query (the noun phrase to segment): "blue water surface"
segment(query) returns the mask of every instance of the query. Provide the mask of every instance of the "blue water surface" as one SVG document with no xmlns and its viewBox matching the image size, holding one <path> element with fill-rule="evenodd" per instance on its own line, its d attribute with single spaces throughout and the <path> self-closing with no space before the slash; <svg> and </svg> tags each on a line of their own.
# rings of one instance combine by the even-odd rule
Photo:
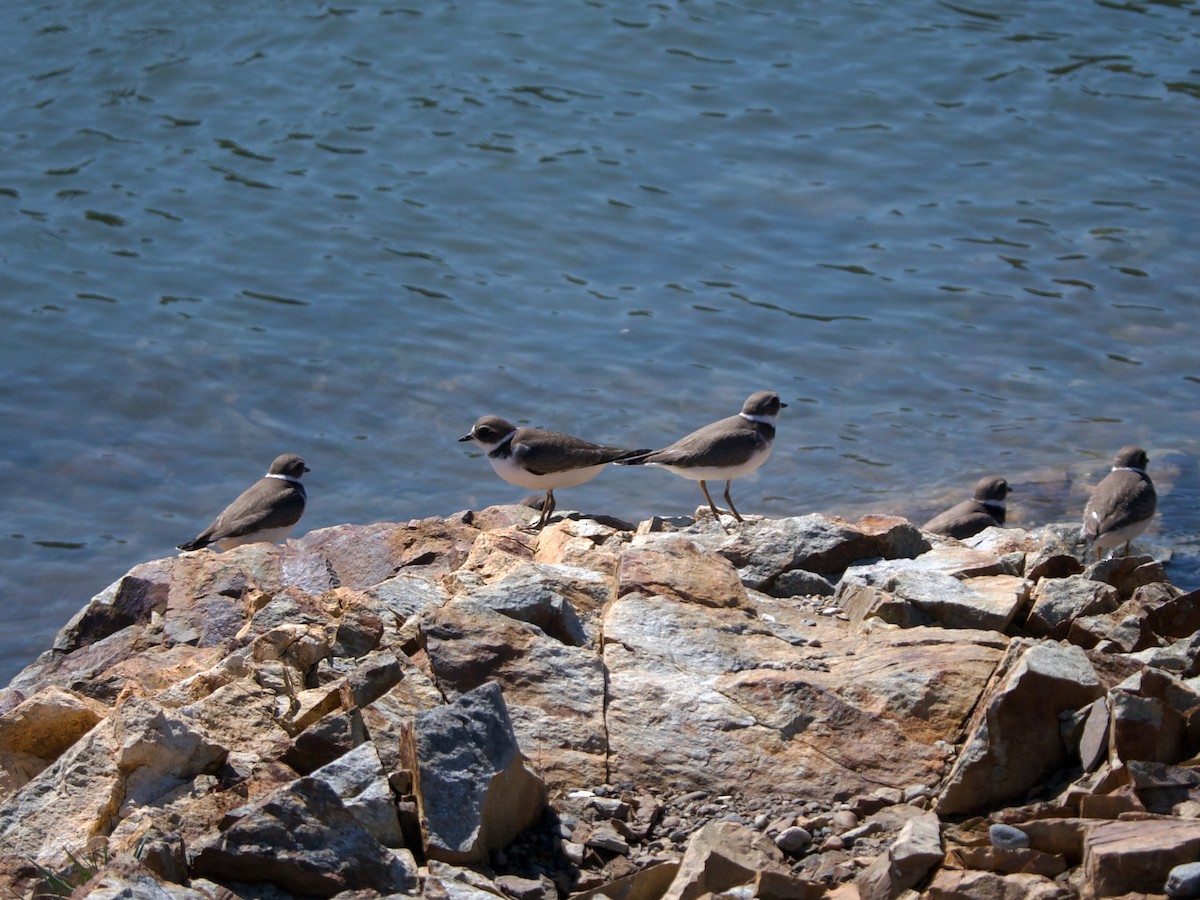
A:
<svg viewBox="0 0 1200 900">
<path fill-rule="evenodd" d="M 570 0 L 362 3 L 45 0 L 0 8 L 0 497 L 0 680 L 29 663 L 77 608 L 136 563 L 175 552 L 281 451 L 302 452 L 312 469 L 303 531 L 344 522 L 398 521 L 515 500 L 525 493 L 500 481 L 461 435 L 487 412 L 617 445 L 655 447 L 737 409 L 752 390 L 776 389 L 787 403 L 772 460 L 733 488 L 741 511 L 772 516 L 889 511 L 921 519 L 992 471 L 1017 484 L 1010 518 L 1023 526 L 1078 516 L 1087 491 L 1123 443 L 1146 445 L 1164 497 L 1150 541 L 1163 555 L 1196 547 L 1198 512 L 1200 138 L 1200 7 L 1191 2 L 845 2 L 574 2 Z M 559 506 L 630 519 L 691 512 L 702 500 L 695 485 L 660 471 L 616 470 L 558 496 Z M 1188 588 L 1200 583 L 1186 564 L 1175 575 Z"/>
</svg>

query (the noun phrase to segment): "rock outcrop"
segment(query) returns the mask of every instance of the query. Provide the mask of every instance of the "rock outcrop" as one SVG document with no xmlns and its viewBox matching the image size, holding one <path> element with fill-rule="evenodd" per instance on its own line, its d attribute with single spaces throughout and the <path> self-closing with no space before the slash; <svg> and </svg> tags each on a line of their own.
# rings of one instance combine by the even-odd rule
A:
<svg viewBox="0 0 1200 900">
<path fill-rule="evenodd" d="M 501 507 L 444 518 L 324 529 L 288 543 L 189 553 L 139 565 L 81 609 L 46 652 L 0 692 L 0 883 L 15 897 L 82 886 L 80 895 L 188 898 L 421 895 L 439 900 L 565 897 L 690 900 L 706 895 L 776 898 L 1057 898 L 1196 893 L 1200 837 L 1200 595 L 1170 584 L 1159 561 L 1140 556 L 1086 565 L 1069 529 L 990 529 L 964 542 L 926 534 L 900 518 L 749 520 L 728 533 L 711 516 L 630 526 L 567 516 L 531 535 L 524 507 Z"/>
</svg>

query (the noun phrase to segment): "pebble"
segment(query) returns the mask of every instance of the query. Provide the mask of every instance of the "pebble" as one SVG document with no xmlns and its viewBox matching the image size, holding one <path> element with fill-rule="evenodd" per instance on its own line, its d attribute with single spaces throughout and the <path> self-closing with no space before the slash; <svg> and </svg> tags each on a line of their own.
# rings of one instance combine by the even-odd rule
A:
<svg viewBox="0 0 1200 900">
<path fill-rule="evenodd" d="M 1200 897 L 1200 862 L 1192 862 L 1175 866 L 1170 872 L 1166 882 L 1165 891 L 1168 897 L 1175 898 L 1195 898 Z"/>
<path fill-rule="evenodd" d="M 836 835 L 831 835 L 825 839 L 820 848 L 823 852 L 826 851 L 843 850 L 845 846 L 844 842 L 840 836 Z"/>
<path fill-rule="evenodd" d="M 1030 847 L 1030 839 L 1026 833 L 1020 829 L 1010 825 L 999 823 L 989 826 L 989 838 L 993 847 L 1004 849 L 1021 849 Z"/>
<path fill-rule="evenodd" d="M 776 846 L 785 853 L 791 855 L 798 855 L 812 844 L 812 834 L 800 826 L 791 826 L 780 833 L 775 839 Z"/>
<path fill-rule="evenodd" d="M 831 818 L 831 822 L 832 826 L 836 832 L 842 832 L 853 828 L 858 825 L 859 820 L 857 815 L 849 810 L 839 810 L 834 812 Z"/>
</svg>

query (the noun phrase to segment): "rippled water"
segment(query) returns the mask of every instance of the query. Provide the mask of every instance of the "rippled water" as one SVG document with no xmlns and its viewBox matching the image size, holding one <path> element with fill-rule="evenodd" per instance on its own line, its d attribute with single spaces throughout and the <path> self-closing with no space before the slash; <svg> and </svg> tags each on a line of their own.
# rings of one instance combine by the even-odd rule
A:
<svg viewBox="0 0 1200 900">
<path fill-rule="evenodd" d="M 920 518 L 993 470 L 1018 483 L 1011 516 L 1019 525 L 1078 515 L 1088 484 L 1122 443 L 1145 443 L 1164 494 L 1155 544 L 1175 548 L 1199 531 L 1197 281 L 1200 11 L 1193 2 L 627 2 L 200 3 L 43 0 L 0 10 L 0 335 L 3 363 L 0 535 L 0 678 L 27 664 L 78 606 L 137 562 L 171 553 L 283 450 L 301 451 L 313 469 L 304 528 L 441 514 L 521 497 L 457 437 L 485 412 L 570 431 L 600 442 L 652 447 L 735 410 L 753 389 L 775 388 L 788 403 L 773 459 L 734 488 L 741 511 L 770 514 L 897 512 Z M 559 496 L 560 506 L 636 519 L 691 511 L 701 499 L 695 485 L 659 471 L 617 470 Z"/>
</svg>

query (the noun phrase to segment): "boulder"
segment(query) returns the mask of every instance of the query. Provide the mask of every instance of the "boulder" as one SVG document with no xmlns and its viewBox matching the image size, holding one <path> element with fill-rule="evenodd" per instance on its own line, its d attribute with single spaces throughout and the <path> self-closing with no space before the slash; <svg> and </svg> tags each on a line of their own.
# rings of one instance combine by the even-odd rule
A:
<svg viewBox="0 0 1200 900">
<path fill-rule="evenodd" d="M 491 852 L 505 846 L 540 817 L 547 801 L 545 784 L 526 769 L 499 685 L 492 682 L 465 693 L 448 705 L 418 713 L 404 751 L 414 778 L 426 855 L 431 858 L 459 864 L 487 863 Z"/>
<path fill-rule="evenodd" d="M 371 890 L 387 893 L 411 890 L 416 884 L 416 866 L 408 851 L 394 851 L 382 846 L 345 806 L 327 781 L 306 776 L 288 784 L 230 817 L 233 821 L 220 832 L 203 838 L 192 848 L 191 875 L 221 882 L 239 882 L 275 885 L 296 895 L 327 897 L 349 890 Z"/>
<path fill-rule="evenodd" d="M 971 731 L 939 796 L 937 809 L 943 815 L 972 813 L 1017 800 L 1066 763 L 1070 752 L 1060 733 L 1060 714 L 1089 705 L 1103 693 L 1099 679 L 1083 651 L 1076 647 L 1022 640 L 1012 642 L 994 677 L 993 687 L 983 698 L 972 720 Z"/>
</svg>

